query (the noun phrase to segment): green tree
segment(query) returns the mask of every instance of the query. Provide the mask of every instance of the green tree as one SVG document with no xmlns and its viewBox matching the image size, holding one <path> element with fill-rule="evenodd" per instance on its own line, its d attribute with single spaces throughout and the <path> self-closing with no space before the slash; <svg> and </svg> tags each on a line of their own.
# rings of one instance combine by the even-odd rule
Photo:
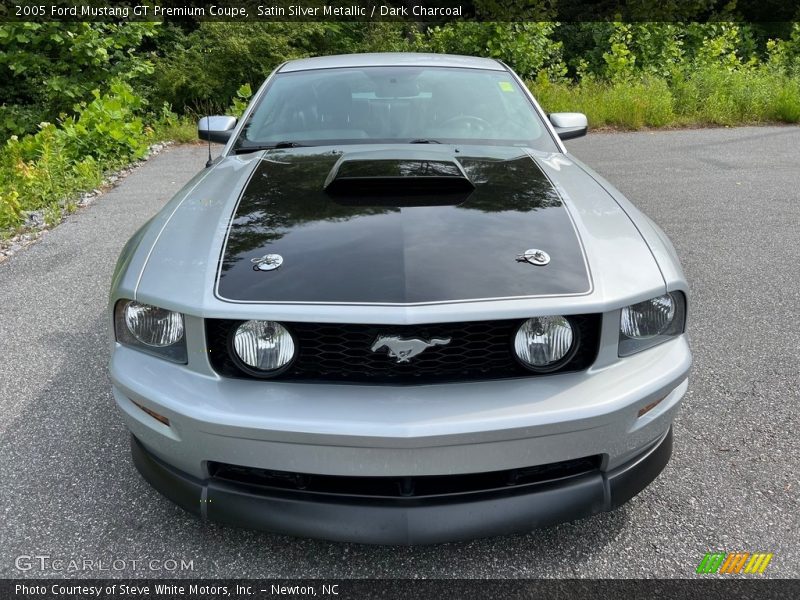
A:
<svg viewBox="0 0 800 600">
<path fill-rule="evenodd" d="M 202 22 L 196 30 L 177 36 L 172 32 L 170 46 L 162 49 L 152 77 L 140 83 L 157 105 L 166 101 L 178 112 L 190 111 L 196 113 L 223 111 L 231 104 L 242 84 L 249 84 L 253 90 L 257 89 L 272 70 L 285 60 L 319 54 L 331 42 L 329 34 L 338 24 L 315 23 L 255 22 L 245 24 L 228 22 Z"/>
<path fill-rule="evenodd" d="M 73 113 L 75 104 L 89 98 L 93 89 L 104 86 L 112 78 L 133 79 L 150 72 L 152 68 L 143 54 L 137 52 L 144 40 L 156 33 L 157 23 L 100 23 L 20 22 L 0 24 L 0 137 L 5 138 L 12 134 L 19 135 L 34 131 L 40 121 L 55 121 L 60 115 Z"/>
<path fill-rule="evenodd" d="M 533 77 L 540 71 L 545 71 L 560 78 L 566 71 L 561 55 L 562 45 L 552 39 L 552 34 L 558 25 L 554 22 L 498 22 L 486 23 L 459 21 L 434 27 L 425 34 L 417 37 L 416 46 L 418 50 L 489 57 L 502 60 L 510 65 L 521 77 Z"/>
</svg>

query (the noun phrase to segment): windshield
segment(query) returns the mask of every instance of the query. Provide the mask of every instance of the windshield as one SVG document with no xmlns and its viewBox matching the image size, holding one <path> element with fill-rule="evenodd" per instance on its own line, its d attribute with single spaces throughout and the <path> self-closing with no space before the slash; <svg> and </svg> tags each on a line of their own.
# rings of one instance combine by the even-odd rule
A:
<svg viewBox="0 0 800 600">
<path fill-rule="evenodd" d="M 276 74 L 243 129 L 234 146 L 238 152 L 279 145 L 315 145 L 367 143 L 458 143 L 526 146 L 548 151 L 558 151 L 528 97 L 507 71 L 435 67 L 368 67 L 325 69 Z"/>
</svg>

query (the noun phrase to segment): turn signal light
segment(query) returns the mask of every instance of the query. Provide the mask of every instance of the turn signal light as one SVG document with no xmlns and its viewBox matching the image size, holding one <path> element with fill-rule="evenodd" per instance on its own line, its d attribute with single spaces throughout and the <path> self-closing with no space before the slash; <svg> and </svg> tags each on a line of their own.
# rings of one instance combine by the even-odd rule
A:
<svg viewBox="0 0 800 600">
<path fill-rule="evenodd" d="M 140 404 L 135 401 L 131 400 L 131 402 L 143 411 L 153 418 L 165 425 L 169 427 L 170 426 L 170 422 L 168 418 Z"/>
<path fill-rule="evenodd" d="M 642 416 L 654 408 L 667 397 L 665 396 L 648 404 L 639 410 L 637 414 L 637 418 Z"/>
</svg>

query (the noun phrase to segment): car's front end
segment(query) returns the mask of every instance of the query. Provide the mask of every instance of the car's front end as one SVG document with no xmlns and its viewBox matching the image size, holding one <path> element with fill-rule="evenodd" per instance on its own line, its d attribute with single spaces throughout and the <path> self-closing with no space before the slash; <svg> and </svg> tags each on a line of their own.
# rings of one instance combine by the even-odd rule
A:
<svg viewBox="0 0 800 600">
<path fill-rule="evenodd" d="M 642 490 L 666 466 L 672 447 L 672 420 L 686 389 L 691 357 L 686 337 L 687 286 L 673 250 L 659 230 L 595 174 L 559 149 L 492 143 L 367 143 L 351 140 L 344 144 L 304 144 L 236 153 L 230 143 L 223 158 L 192 181 L 125 247 L 115 275 L 109 304 L 114 340 L 111 368 L 114 396 L 131 431 L 135 465 L 153 486 L 187 510 L 216 521 L 314 537 L 378 543 L 426 543 L 521 531 L 612 509 Z M 504 66 L 491 67 L 492 84 L 503 94 L 522 93 Z M 380 111 L 388 92 L 351 94 Z M 422 57 L 420 65 L 439 68 L 449 59 Z M 481 118 L 455 124 L 473 131 Z M 438 92 L 417 92 L 422 105 Z M 416 98 L 404 89 L 404 104 Z"/>
</svg>

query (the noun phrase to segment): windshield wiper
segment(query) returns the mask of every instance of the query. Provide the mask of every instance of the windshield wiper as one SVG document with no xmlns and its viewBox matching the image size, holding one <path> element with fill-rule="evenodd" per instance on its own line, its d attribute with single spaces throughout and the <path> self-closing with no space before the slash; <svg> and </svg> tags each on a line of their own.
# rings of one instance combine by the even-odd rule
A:
<svg viewBox="0 0 800 600">
<path fill-rule="evenodd" d="M 411 144 L 441 144 L 441 142 L 437 140 L 420 138 L 421 139 L 415 139 L 409 142 Z"/>
<path fill-rule="evenodd" d="M 289 141 L 281 141 L 274 144 L 269 144 L 249 146 L 241 146 L 235 149 L 235 153 L 239 154 L 255 152 L 266 150 L 275 149 L 290 148 L 305 147 L 306 145 L 297 142 Z"/>
</svg>

